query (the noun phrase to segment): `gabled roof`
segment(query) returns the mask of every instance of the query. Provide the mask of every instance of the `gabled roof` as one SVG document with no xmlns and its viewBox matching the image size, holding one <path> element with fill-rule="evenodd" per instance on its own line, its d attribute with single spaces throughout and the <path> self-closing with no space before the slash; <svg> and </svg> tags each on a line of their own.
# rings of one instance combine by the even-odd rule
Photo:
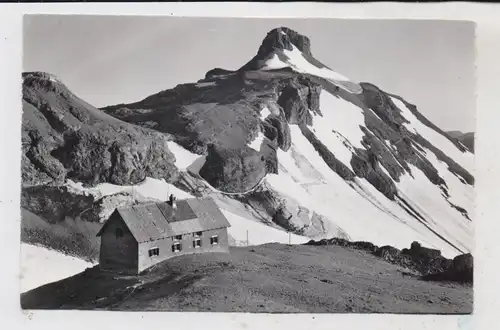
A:
<svg viewBox="0 0 500 330">
<path fill-rule="evenodd" d="M 135 205 L 127 207 L 117 208 L 113 214 L 117 212 L 120 216 L 134 237 L 138 242 L 154 241 L 160 239 L 188 233 L 218 229 L 232 226 L 231 225 L 219 208 L 213 199 L 209 197 L 203 198 L 193 198 L 176 201 L 177 208 L 174 210 L 167 202 Z M 97 236 L 100 236 L 107 226 L 110 217 L 98 232 Z"/>
</svg>

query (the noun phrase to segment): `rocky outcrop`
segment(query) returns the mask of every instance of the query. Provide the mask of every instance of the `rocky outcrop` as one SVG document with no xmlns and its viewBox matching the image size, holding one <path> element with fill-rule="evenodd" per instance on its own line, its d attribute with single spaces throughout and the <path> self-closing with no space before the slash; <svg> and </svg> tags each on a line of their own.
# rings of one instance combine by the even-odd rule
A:
<svg viewBox="0 0 500 330">
<path fill-rule="evenodd" d="M 463 254 L 455 257 L 453 260 L 452 271 L 451 269 L 452 275 L 456 280 L 467 282 L 473 282 L 473 258 L 472 254 L 468 253 L 467 254 Z"/>
<path fill-rule="evenodd" d="M 215 188 L 224 192 L 233 193 L 243 193 L 255 187 L 262 179 L 266 173 L 266 165 L 265 158 L 258 152 L 247 146 L 237 149 L 230 149 L 220 148 L 215 145 L 209 145 L 207 149 L 207 154 L 206 161 L 200 171 L 200 175 Z"/>
<path fill-rule="evenodd" d="M 174 165 L 175 157 L 167 148 L 168 137 L 155 131 L 141 128 L 125 123 L 105 114 L 81 100 L 69 91 L 62 83 L 50 76 L 43 73 L 28 73 L 23 75 L 23 115 L 22 134 L 23 156 L 23 185 L 60 184 L 68 178 L 91 185 L 103 182 L 118 184 L 132 184 L 140 182 L 147 176 L 172 180 L 178 173 Z"/>
<path fill-rule="evenodd" d="M 429 274 L 423 277 L 424 280 L 435 281 L 459 282 L 464 283 L 473 283 L 473 259 L 472 254 L 468 253 L 466 254 L 458 255 L 453 259 L 451 267 L 450 267 L 443 271 L 438 273 Z"/>
<path fill-rule="evenodd" d="M 234 73 L 233 71 L 228 70 L 220 68 L 214 68 L 206 73 L 205 78 L 205 80 L 214 79 L 220 78 Z"/>
<path fill-rule="evenodd" d="M 396 186 L 390 177 L 386 175 L 380 167 L 377 154 L 370 150 L 367 151 L 358 149 L 356 154 L 351 158 L 351 165 L 355 173 L 359 177 L 364 178 L 373 186 L 390 200 L 394 200 L 394 196 L 397 194 L 397 190 Z"/>
<path fill-rule="evenodd" d="M 365 119 L 368 128 L 361 128 L 364 134 L 362 142 L 365 149 L 376 156 L 376 164 L 378 164 L 378 168 L 383 167 L 389 174 L 392 180 L 398 182 L 401 175 L 410 170 L 405 160 L 406 155 L 411 155 L 411 149 L 404 140 L 394 144 L 398 147 L 390 147 L 382 141 L 391 141 L 390 133 L 390 128 L 381 121 L 371 121 L 371 116 L 367 119 Z M 364 151 L 357 150 L 358 153 L 367 153 Z M 360 156 L 366 159 L 366 154 Z"/>
<path fill-rule="evenodd" d="M 114 209 L 118 207 L 132 205 L 136 203 L 152 202 L 157 200 L 150 198 L 146 198 L 137 193 L 135 194 L 126 191 L 105 196 L 100 196 L 83 191 L 78 191 L 66 185 L 54 186 L 41 185 L 37 186 L 23 187 L 21 194 L 21 207 L 26 210 L 44 219 L 48 222 L 54 224 L 62 222 L 69 218 L 80 221 L 101 223 L 108 219 Z"/>
<path fill-rule="evenodd" d="M 283 90 L 277 102 L 283 108 L 287 122 L 292 125 L 305 124 L 312 124 L 312 117 L 307 103 L 309 92 L 308 87 L 303 87 L 289 86 Z"/>
<path fill-rule="evenodd" d="M 237 200 L 244 204 L 256 214 L 262 220 L 270 221 L 275 224 L 288 231 L 300 235 L 313 238 L 322 238 L 329 234 L 348 239 L 349 235 L 341 228 L 337 226 L 324 216 L 320 214 L 313 209 L 306 207 L 299 201 L 287 196 L 285 196 L 276 191 L 268 183 L 264 182 L 251 193 L 235 197 Z"/>
<path fill-rule="evenodd" d="M 311 51 L 311 43 L 309 38 L 287 27 L 280 27 L 270 31 L 266 36 L 262 42 L 257 53 L 249 62 L 239 69 L 239 71 L 256 70 L 260 69 L 263 65 L 265 61 L 269 59 L 276 54 L 278 56 L 283 56 L 279 51 L 285 50 L 292 51 L 294 46 L 300 51 L 302 52 L 305 58 L 318 67 L 324 67 L 326 66 L 314 58 Z"/>
<path fill-rule="evenodd" d="M 414 141 L 415 141 L 424 147 L 429 149 L 436 155 L 438 159 L 444 162 L 448 165 L 448 170 L 462 178 L 465 182 L 470 185 L 474 185 L 475 180 L 472 174 L 471 174 L 443 152 L 437 148 L 429 141 L 424 138 L 418 134 L 414 134 L 413 137 Z"/>
<path fill-rule="evenodd" d="M 305 77 L 300 77 L 296 82 L 294 81 L 283 88 L 277 100 L 278 105 L 283 109 L 287 122 L 292 125 L 312 125 L 312 114 L 320 113 L 319 106 L 319 99 L 321 90 L 321 86 L 313 82 L 309 79 Z"/>
<path fill-rule="evenodd" d="M 22 182 L 23 185 L 31 185 L 56 183 L 62 183 L 66 176 L 67 171 L 61 163 L 51 155 L 51 151 L 54 150 L 64 143 L 64 139 L 50 125 L 45 116 L 32 105 L 23 100 L 22 133 L 22 160 L 21 164 Z"/>
<path fill-rule="evenodd" d="M 276 211 L 272 217 L 272 221 L 287 231 L 292 232 L 298 232 L 300 229 L 300 227 L 297 227 L 292 220 L 294 216 L 294 214 L 290 211 L 292 210 L 287 209 L 285 205 L 278 205 Z"/>
<path fill-rule="evenodd" d="M 369 111 L 365 111 L 365 121 L 366 127 L 372 132 L 364 131 L 366 135 L 364 141 L 380 153 L 380 144 L 377 140 L 372 138 L 371 133 L 375 132 L 376 136 L 381 140 L 387 140 L 397 147 L 397 152 L 393 154 L 394 158 L 398 160 L 400 165 L 404 166 L 405 171 L 410 172 L 405 163 L 413 164 L 423 171 L 430 181 L 437 185 L 443 185 L 444 181 L 430 162 L 420 156 L 419 153 L 421 146 L 430 150 L 436 155 L 438 159 L 446 163 L 450 171 L 458 175 L 464 179 L 467 184 L 474 185 L 474 177 L 467 171 L 422 136 L 408 131 L 403 125 L 408 121 L 402 116 L 402 112 L 389 97 L 393 97 L 399 100 L 424 124 L 447 138 L 461 151 L 465 151 L 465 148 L 453 138 L 433 124 L 418 111 L 415 105 L 409 103 L 397 95 L 387 93 L 372 84 L 366 83 L 361 83 L 363 91 L 361 103 L 369 109 L 373 110 L 377 117 L 371 115 Z M 396 164 L 391 164 L 391 157 L 383 157 L 385 163 L 389 165 L 390 172 L 392 177 L 397 179 L 401 172 Z"/>
<path fill-rule="evenodd" d="M 404 255 L 409 256 L 413 263 L 416 268 L 424 275 L 428 274 L 437 273 L 443 271 L 447 269 L 451 266 L 451 260 L 447 259 L 442 256 L 440 251 L 436 249 L 432 249 L 421 246 L 419 242 L 412 242 L 410 249 L 403 249 L 400 254 Z"/>
<path fill-rule="evenodd" d="M 342 238 L 335 237 L 330 239 L 324 239 L 317 241 L 312 240 L 304 244 L 314 246 L 329 245 L 336 245 L 366 251 L 391 263 L 396 264 L 417 272 L 421 274 L 423 280 L 441 280 L 464 282 L 471 282 L 473 267 L 472 255 L 468 254 L 463 254 L 456 257 L 453 260 L 444 258 L 439 250 L 423 247 L 419 242 L 413 242 L 409 249 L 400 250 L 392 246 L 387 245 L 380 247 L 368 242 L 356 241 L 352 242 Z"/>
<path fill-rule="evenodd" d="M 268 139 L 264 139 L 264 140 L 260 148 L 260 152 L 264 158 L 266 169 L 266 173 L 273 174 L 279 174 L 278 167 L 278 161 L 277 150 L 279 146 L 278 146 L 274 143 Z"/>
<path fill-rule="evenodd" d="M 394 130 L 397 131 L 403 123 L 407 122 L 400 112 L 390 99 L 388 95 L 381 90 L 376 86 L 372 84 L 366 83 L 359 83 L 363 89 L 363 102 L 368 108 L 373 110 L 378 117 L 386 124 Z"/>
<path fill-rule="evenodd" d="M 91 211 L 95 206 L 95 200 L 93 196 L 88 194 L 79 194 L 71 191 L 65 186 L 43 186 L 36 186 L 26 187 L 22 189 L 21 202 L 21 207 L 31 212 L 52 223 L 56 223 L 64 221 L 66 217 L 74 218 L 81 217 L 85 211 Z M 97 217 L 91 216 L 85 219 L 92 222 L 97 222 L 100 220 Z"/>
<path fill-rule="evenodd" d="M 278 116 L 274 115 L 270 115 L 263 121 L 263 131 L 265 136 L 270 140 L 275 142 L 279 148 L 284 151 L 288 151 L 291 145 L 291 137 L 290 128 L 287 122 L 282 118 Z"/>
</svg>

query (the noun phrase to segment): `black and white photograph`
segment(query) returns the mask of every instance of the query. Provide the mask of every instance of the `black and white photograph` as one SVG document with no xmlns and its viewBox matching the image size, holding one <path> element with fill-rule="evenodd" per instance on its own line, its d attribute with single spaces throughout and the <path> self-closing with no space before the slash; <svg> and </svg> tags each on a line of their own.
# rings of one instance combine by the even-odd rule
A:
<svg viewBox="0 0 500 330">
<path fill-rule="evenodd" d="M 475 136 L 476 132 L 475 23 L 470 21 L 394 19 L 174 17 L 163 16 L 33 15 L 23 17 L 22 46 L 21 256 L 20 305 L 24 310 L 71 310 L 197 312 L 295 313 L 472 314 L 475 201 Z"/>
</svg>

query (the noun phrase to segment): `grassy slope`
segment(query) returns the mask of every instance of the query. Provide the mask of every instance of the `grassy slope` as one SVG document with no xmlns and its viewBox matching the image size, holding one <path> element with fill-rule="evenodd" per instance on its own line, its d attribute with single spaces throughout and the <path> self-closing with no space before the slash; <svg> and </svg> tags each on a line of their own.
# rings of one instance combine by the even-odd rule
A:
<svg viewBox="0 0 500 330">
<path fill-rule="evenodd" d="M 241 312 L 320 312 L 403 313 L 472 313 L 472 287 L 453 284 L 426 282 L 405 274 L 405 270 L 382 260 L 365 252 L 337 246 L 292 246 L 277 244 L 266 244 L 259 246 L 240 248 L 231 248 L 231 254 L 206 254 L 177 257 L 166 261 L 142 276 L 114 278 L 100 273 L 94 269 L 59 282 L 53 283 L 31 291 L 21 296 L 23 308 L 31 309 L 40 308 L 139 310 Z"/>
<path fill-rule="evenodd" d="M 102 224 L 68 219 L 64 221 L 52 224 L 40 217 L 27 210 L 22 208 L 21 211 L 21 241 L 29 244 L 40 245 L 65 254 L 80 258 L 89 262 L 97 262 L 99 254 L 99 241 L 96 235 Z"/>
</svg>

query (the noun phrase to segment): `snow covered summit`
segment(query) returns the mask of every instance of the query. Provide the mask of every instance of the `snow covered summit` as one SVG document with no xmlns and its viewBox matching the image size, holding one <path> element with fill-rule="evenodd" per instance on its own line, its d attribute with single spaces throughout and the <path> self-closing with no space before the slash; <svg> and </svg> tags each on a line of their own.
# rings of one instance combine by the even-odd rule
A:
<svg viewBox="0 0 500 330">
<path fill-rule="evenodd" d="M 351 93 L 358 94 L 362 93 L 362 89 L 360 85 L 352 81 L 348 78 L 326 66 L 315 58 L 311 52 L 311 44 L 309 38 L 287 27 L 281 27 L 270 31 L 264 39 L 260 47 L 256 56 L 239 70 L 276 70 L 285 68 L 289 68 L 297 72 L 322 78 L 331 83 Z"/>
</svg>

